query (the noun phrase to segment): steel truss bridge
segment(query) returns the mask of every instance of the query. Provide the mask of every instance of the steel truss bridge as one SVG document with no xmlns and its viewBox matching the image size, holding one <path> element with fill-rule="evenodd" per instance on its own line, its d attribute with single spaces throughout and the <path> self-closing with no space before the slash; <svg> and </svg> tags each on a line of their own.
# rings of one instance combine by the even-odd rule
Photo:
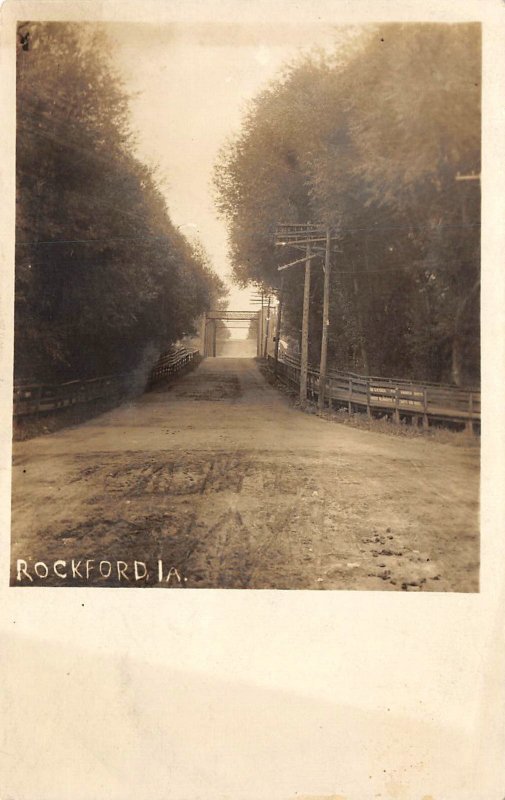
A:
<svg viewBox="0 0 505 800">
<path fill-rule="evenodd" d="M 261 355 L 261 345 L 264 333 L 263 329 L 265 324 L 263 311 L 245 310 L 209 310 L 204 316 L 202 321 L 201 338 L 201 351 L 204 356 L 211 357 L 215 357 L 217 353 L 217 333 L 218 329 L 217 322 L 248 321 L 257 321 L 257 342 L 256 347 L 257 351 L 257 355 Z"/>
<path fill-rule="evenodd" d="M 224 310 L 211 310 L 206 313 L 206 320 L 221 320 L 225 321 L 242 320 L 253 320 L 257 319 L 260 312 L 256 311 L 225 310 Z"/>
</svg>

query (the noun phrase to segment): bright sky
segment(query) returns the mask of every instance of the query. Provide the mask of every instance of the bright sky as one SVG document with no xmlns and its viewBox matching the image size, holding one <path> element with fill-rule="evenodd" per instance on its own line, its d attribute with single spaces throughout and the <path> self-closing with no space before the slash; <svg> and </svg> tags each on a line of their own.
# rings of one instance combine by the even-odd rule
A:
<svg viewBox="0 0 505 800">
<path fill-rule="evenodd" d="M 213 202 L 211 184 L 213 166 L 220 148 L 239 128 L 246 105 L 279 71 L 283 64 L 292 60 L 300 51 L 329 45 L 335 41 L 336 31 L 328 26 L 288 26 L 220 24 L 123 24 L 107 26 L 114 43 L 117 63 L 128 89 L 135 93 L 131 101 L 133 127 L 138 131 L 138 152 L 141 159 L 150 165 L 157 164 L 164 180 L 163 187 L 172 219 L 187 236 L 198 235 L 211 258 L 215 269 L 230 287 L 229 308 L 250 308 L 249 298 L 252 290 L 242 290 L 231 285 L 226 226 L 218 218 Z"/>
</svg>

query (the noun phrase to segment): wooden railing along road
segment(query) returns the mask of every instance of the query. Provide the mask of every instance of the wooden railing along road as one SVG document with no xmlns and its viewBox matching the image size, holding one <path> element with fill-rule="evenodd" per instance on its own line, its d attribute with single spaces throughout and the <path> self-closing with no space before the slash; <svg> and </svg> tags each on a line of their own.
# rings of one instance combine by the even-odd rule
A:
<svg viewBox="0 0 505 800">
<path fill-rule="evenodd" d="M 347 407 L 348 411 L 366 410 L 369 415 L 379 412 L 390 414 L 395 422 L 399 423 L 402 416 L 421 421 L 426 428 L 432 420 L 465 424 L 468 430 L 473 431 L 475 426 L 480 426 L 481 414 L 481 402 L 480 389 L 468 390 L 440 384 L 420 383 L 398 379 L 383 378 L 331 371 L 326 378 L 325 397 L 330 407 Z M 131 374 L 119 374 L 60 384 L 23 384 L 14 386 L 14 416 L 37 415 L 99 400 L 111 399 L 127 394 L 132 378 Z M 163 354 L 150 372 L 148 383 L 148 388 L 179 372 L 191 363 L 199 354 L 198 350 L 181 348 Z M 299 386 L 300 376 L 300 364 L 295 358 L 284 355 L 278 360 L 277 371 L 279 378 L 293 385 Z M 309 398 L 316 399 L 319 392 L 319 372 L 309 368 L 307 385 Z M 274 368 L 275 360 L 269 354 L 268 365 Z"/>
<path fill-rule="evenodd" d="M 473 431 L 475 426 L 480 426 L 481 414 L 481 399 L 480 390 L 476 389 L 469 390 L 441 384 L 421 383 L 406 380 L 385 378 L 330 371 L 327 376 L 325 390 L 326 401 L 330 407 L 346 407 L 350 413 L 355 410 L 366 411 L 370 417 L 378 412 L 391 415 L 394 421 L 399 423 L 402 417 L 421 422 L 427 428 L 431 420 L 459 423 L 463 423 L 469 431 Z M 300 363 L 295 359 L 284 354 L 279 359 L 277 366 L 277 374 L 280 379 L 299 387 L 300 377 Z M 309 397 L 316 399 L 319 392 L 319 371 L 310 368 L 308 372 L 307 388 Z M 275 369 L 275 358 L 268 356 L 269 367 Z"/>
<path fill-rule="evenodd" d="M 149 379 L 148 386 L 152 386 L 161 381 L 179 372 L 191 363 L 199 355 L 199 351 L 195 349 L 179 348 L 179 349 L 162 354 L 157 362 L 151 371 Z"/>
<path fill-rule="evenodd" d="M 61 384 L 20 384 L 14 386 L 13 413 L 17 417 L 57 411 L 80 404 L 117 398 L 128 393 L 132 383 L 132 374 L 124 373 L 79 381 L 75 380 Z M 178 372 L 190 363 L 199 351 L 180 348 L 162 355 L 151 371 L 148 382 L 149 386 Z"/>
</svg>

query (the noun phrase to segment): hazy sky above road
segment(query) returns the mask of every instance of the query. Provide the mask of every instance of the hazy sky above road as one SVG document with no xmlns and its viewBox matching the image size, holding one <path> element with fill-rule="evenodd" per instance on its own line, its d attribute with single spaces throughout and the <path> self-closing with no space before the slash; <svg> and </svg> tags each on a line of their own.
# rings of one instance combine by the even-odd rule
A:
<svg viewBox="0 0 505 800">
<path fill-rule="evenodd" d="M 138 134 L 138 154 L 145 163 L 158 165 L 171 217 L 187 236 L 196 232 L 210 256 L 216 270 L 230 285 L 225 224 L 218 218 L 213 202 L 211 184 L 213 167 L 220 147 L 238 130 L 247 102 L 275 77 L 284 64 L 290 62 L 302 51 L 316 47 L 329 47 L 336 37 L 336 30 L 328 26 L 283 26 L 210 23 L 200 24 L 122 24 L 106 26 L 114 45 L 115 60 L 124 78 L 126 86 L 134 95 L 131 101 L 132 123 Z M 248 308 L 250 291 L 231 287 L 229 305 L 233 308 Z"/>
</svg>

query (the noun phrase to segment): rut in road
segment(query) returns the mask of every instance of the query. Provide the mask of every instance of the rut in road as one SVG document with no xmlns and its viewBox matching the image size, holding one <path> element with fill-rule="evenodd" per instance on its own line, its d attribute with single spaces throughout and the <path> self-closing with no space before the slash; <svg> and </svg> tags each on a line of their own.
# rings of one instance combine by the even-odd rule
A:
<svg viewBox="0 0 505 800">
<path fill-rule="evenodd" d="M 33 582 L 46 585 L 153 586 L 188 588 L 369 589 L 444 591 L 476 591 L 478 587 L 479 538 L 478 531 L 478 454 L 475 447 L 458 447 L 352 429 L 298 411 L 263 379 L 253 359 L 206 359 L 196 370 L 174 383 L 75 428 L 14 444 L 12 582 L 16 583 L 15 559 L 52 564 L 56 559 L 92 559 L 96 562 L 90 578 L 76 576 L 64 582 L 54 573 Z M 100 560 L 147 563 L 148 575 L 136 582 L 131 569 L 122 575 L 99 576 L 95 566 Z M 174 580 L 160 582 L 156 566 L 159 560 L 178 574 Z"/>
</svg>

